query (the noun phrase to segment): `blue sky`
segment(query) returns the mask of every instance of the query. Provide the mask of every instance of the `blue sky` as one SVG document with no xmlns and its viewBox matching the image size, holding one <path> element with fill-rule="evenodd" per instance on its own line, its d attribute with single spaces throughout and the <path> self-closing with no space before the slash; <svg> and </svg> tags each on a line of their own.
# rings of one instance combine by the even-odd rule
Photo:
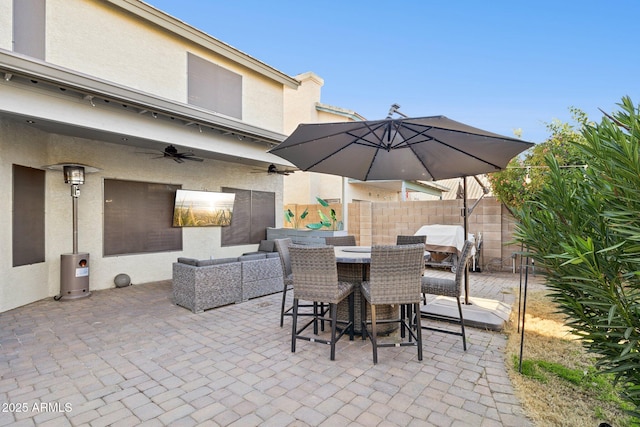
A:
<svg viewBox="0 0 640 427">
<path fill-rule="evenodd" d="M 312 2 L 266 0 L 146 0 L 153 6 L 291 76 L 311 70 L 325 80 L 321 102 L 352 110 L 371 120 L 385 118 L 392 103 L 400 104 L 400 112 L 413 117 L 439 115 L 506 136 L 514 136 L 514 129 L 521 129 L 524 141 L 541 142 L 549 136 L 546 125 L 555 119 L 570 121 L 569 107 L 574 106 L 586 112 L 591 120 L 599 122 L 602 116 L 599 110 L 614 111 L 623 96 L 628 95 L 636 105 L 640 103 L 640 33 L 637 29 L 640 4 L 638 0 L 617 0 L 606 2 L 593 0 L 477 1 L 440 1 L 424 0 L 385 2 L 374 0 L 331 0 Z"/>
</svg>

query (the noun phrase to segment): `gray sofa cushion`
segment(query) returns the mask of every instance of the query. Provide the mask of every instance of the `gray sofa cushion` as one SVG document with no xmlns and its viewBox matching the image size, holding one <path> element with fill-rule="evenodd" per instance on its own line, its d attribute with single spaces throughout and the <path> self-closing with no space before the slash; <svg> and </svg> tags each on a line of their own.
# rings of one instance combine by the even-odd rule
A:
<svg viewBox="0 0 640 427">
<path fill-rule="evenodd" d="M 259 243 L 258 251 L 263 252 L 275 252 L 275 242 L 272 240 L 261 240 L 260 245 Z"/>
<path fill-rule="evenodd" d="M 227 258 L 208 259 L 200 260 L 192 258 L 180 257 L 176 260 L 180 263 L 200 267 L 205 266 L 216 265 L 234 262 L 239 262 L 238 258 L 233 257 Z"/>
<path fill-rule="evenodd" d="M 239 259 L 234 257 L 230 257 L 228 258 L 221 258 L 210 260 L 212 263 L 208 265 L 216 265 L 230 263 L 237 262 L 240 260 Z"/>
<path fill-rule="evenodd" d="M 255 254 L 243 255 L 239 257 L 238 256 L 238 261 L 247 261 L 265 259 L 267 254 L 263 253 L 258 253 L 260 254 Z"/>
<path fill-rule="evenodd" d="M 275 242 L 272 240 L 262 240 L 259 245 L 257 251 L 255 251 L 243 253 L 243 255 L 251 255 L 265 253 L 269 253 L 276 252 L 275 246 Z"/>
</svg>

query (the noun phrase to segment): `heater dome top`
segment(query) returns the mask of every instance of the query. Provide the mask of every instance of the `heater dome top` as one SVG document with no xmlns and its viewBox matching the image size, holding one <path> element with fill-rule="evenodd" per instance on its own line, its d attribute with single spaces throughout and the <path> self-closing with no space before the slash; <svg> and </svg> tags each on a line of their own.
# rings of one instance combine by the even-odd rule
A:
<svg viewBox="0 0 640 427">
<path fill-rule="evenodd" d="M 67 162 L 55 163 L 57 164 L 46 165 L 42 167 L 44 169 L 63 172 L 65 166 L 76 167 L 80 167 L 84 168 L 84 173 L 96 173 L 102 170 L 96 167 L 79 163 Z"/>
</svg>

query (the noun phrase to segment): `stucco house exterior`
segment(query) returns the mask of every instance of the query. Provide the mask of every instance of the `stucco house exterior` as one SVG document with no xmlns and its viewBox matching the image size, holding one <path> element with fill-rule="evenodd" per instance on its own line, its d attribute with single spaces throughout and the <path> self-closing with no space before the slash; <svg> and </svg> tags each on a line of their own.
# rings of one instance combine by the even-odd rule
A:
<svg viewBox="0 0 640 427">
<path fill-rule="evenodd" d="M 89 274 L 90 290 L 113 288 L 116 275 L 126 273 L 134 284 L 170 279 L 172 263 L 179 257 L 208 258 L 232 257 L 255 250 L 267 226 L 283 227 L 283 205 L 314 203 L 316 196 L 345 204 L 362 201 L 388 203 L 416 200 L 454 198 L 458 182 L 432 183 L 394 181 L 365 183 L 328 175 L 298 172 L 292 175 L 267 174 L 267 167 L 294 168 L 268 150 L 285 139 L 299 124 L 365 120 L 357 112 L 321 103 L 322 78 L 310 71 L 293 77 L 139 0 L 0 0 L 0 180 L 0 210 L 0 306 L 0 312 L 61 293 L 61 256 L 77 251 L 90 254 Z M 177 189 L 236 194 L 242 200 L 230 227 L 171 227 L 173 197 Z M 85 181 L 75 189 L 64 180 L 63 165 L 83 165 Z M 190 153 L 203 161 L 174 161 L 171 152 Z"/>
<path fill-rule="evenodd" d="M 153 199 L 156 190 L 165 195 L 179 189 L 216 192 L 240 190 L 249 200 L 265 198 L 269 209 L 245 215 L 245 225 L 250 228 L 255 214 L 276 226 L 282 226 L 283 175 L 266 173 L 268 165 L 292 167 L 280 158 L 266 152 L 302 122 L 354 120 L 358 118 L 323 107 L 320 101 L 321 78 L 311 73 L 291 77 L 191 26 L 137 0 L 0 0 L 0 177 L 4 185 L 0 186 L 0 254 L 0 312 L 60 293 L 60 255 L 71 252 L 74 238 L 80 251 L 90 253 L 90 290 L 113 288 L 116 274 L 127 273 L 134 284 L 171 278 L 171 265 L 179 255 L 200 258 L 236 256 L 256 249 L 260 234 L 241 229 L 241 235 L 225 236 L 222 227 L 187 227 L 176 230 L 157 218 L 171 209 L 169 198 Z M 61 170 L 64 164 L 84 165 L 86 174 L 76 202 L 77 234 L 73 228 L 72 195 Z M 178 162 L 164 154 L 168 145 L 204 160 Z M 126 232 L 133 223 L 143 223 L 148 230 L 138 235 Z M 137 194 L 158 204 L 140 203 Z M 165 234 L 173 235 L 173 243 L 167 243 Z"/>
</svg>

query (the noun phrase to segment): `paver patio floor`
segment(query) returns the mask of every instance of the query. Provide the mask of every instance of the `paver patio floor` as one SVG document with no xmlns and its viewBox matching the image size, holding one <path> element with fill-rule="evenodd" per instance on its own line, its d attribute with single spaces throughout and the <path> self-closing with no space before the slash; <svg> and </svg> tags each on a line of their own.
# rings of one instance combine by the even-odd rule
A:
<svg viewBox="0 0 640 427">
<path fill-rule="evenodd" d="M 463 351 L 460 337 L 423 330 L 424 361 L 418 362 L 415 347 L 380 348 L 378 365 L 372 363 L 371 344 L 357 337 L 351 343 L 346 335 L 337 345 L 336 361 L 329 361 L 329 346 L 298 341 L 296 354 L 290 351 L 290 317 L 286 318 L 284 329 L 279 327 L 280 293 L 196 314 L 171 302 L 171 281 L 165 281 L 93 292 L 89 298 L 70 301 L 43 300 L 0 314 L 0 426 L 76 426 L 80 425 L 101 426 L 165 425 L 258 426 L 529 426 L 505 370 L 503 350 L 506 340 L 502 333 L 468 328 L 468 352 Z M 471 274 L 473 296 L 513 302 L 519 282 L 519 274 Z M 434 270 L 433 274 L 451 274 Z"/>
</svg>

